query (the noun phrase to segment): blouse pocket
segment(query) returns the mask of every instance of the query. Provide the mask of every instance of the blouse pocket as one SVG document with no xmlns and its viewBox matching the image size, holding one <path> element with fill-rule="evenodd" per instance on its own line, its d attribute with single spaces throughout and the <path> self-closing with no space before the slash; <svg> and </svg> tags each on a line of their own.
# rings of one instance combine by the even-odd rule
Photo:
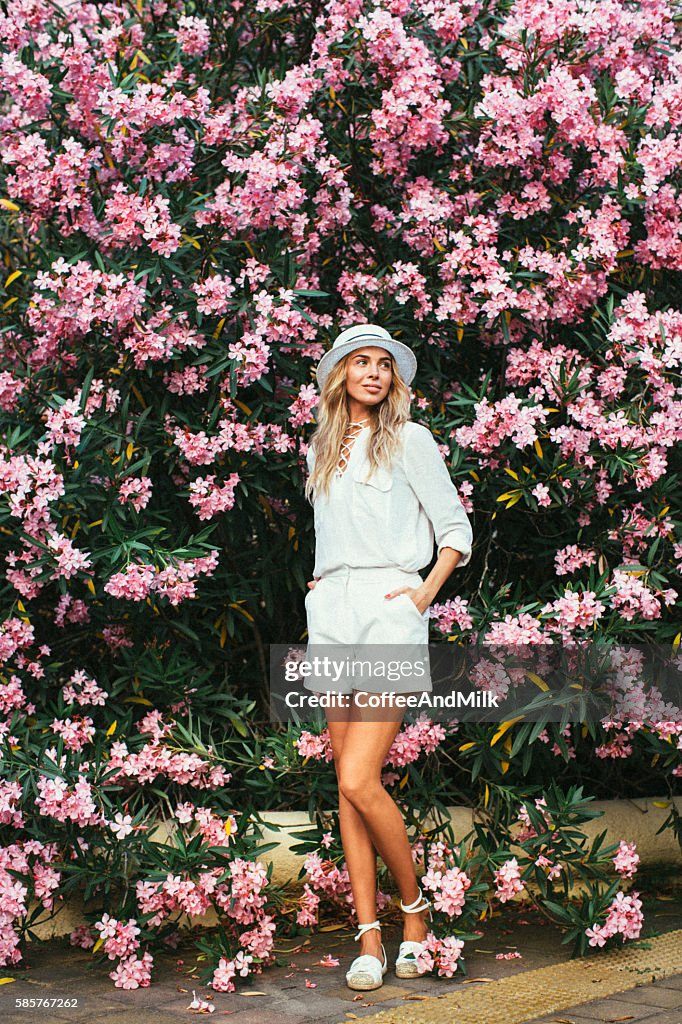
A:
<svg viewBox="0 0 682 1024">
<path fill-rule="evenodd" d="M 353 511 L 357 514 L 371 517 L 373 520 L 377 520 L 383 529 L 388 528 L 391 496 L 393 485 L 393 477 L 390 471 L 383 467 L 376 468 L 373 475 L 369 475 L 369 466 L 364 463 L 353 469 Z"/>
</svg>

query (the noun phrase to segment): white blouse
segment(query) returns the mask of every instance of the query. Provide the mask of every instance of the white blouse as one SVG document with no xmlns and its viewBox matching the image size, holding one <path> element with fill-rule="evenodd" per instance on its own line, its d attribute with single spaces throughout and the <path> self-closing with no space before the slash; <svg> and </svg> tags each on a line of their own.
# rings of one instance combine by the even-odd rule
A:
<svg viewBox="0 0 682 1024">
<path fill-rule="evenodd" d="M 443 547 L 451 547 L 463 554 L 456 567 L 464 567 L 471 559 L 472 528 L 432 433 L 423 425 L 409 421 L 403 425 L 402 444 L 395 456 L 391 470 L 380 468 L 370 477 L 367 453 L 369 426 L 363 427 L 352 446 L 344 473 L 333 475 L 328 496 L 317 495 L 314 502 L 316 550 L 313 574 L 317 578 L 341 567 L 396 567 L 415 572 L 430 564 L 436 540 L 438 555 Z M 314 446 L 310 445 L 307 454 L 308 470 L 312 470 L 315 458 Z"/>
</svg>

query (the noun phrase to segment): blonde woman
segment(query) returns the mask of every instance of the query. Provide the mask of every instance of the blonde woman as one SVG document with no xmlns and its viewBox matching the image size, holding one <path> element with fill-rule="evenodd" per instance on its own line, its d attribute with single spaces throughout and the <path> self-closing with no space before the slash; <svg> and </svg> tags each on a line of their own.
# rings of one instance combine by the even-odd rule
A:
<svg viewBox="0 0 682 1024">
<path fill-rule="evenodd" d="M 429 605 L 453 570 L 470 562 L 472 529 L 432 433 L 410 419 L 410 384 L 418 366 L 412 350 L 379 325 L 361 324 L 344 330 L 317 365 L 317 384 L 321 390 L 316 429 L 308 446 L 306 495 L 314 506 L 316 545 L 314 570 L 306 600 L 309 645 L 343 645 L 353 650 L 364 644 L 428 644 Z M 395 706 L 368 715 L 354 703 L 361 694 L 377 688 L 350 678 L 335 683 L 307 681 L 306 688 L 350 694 L 351 711 L 326 710 L 338 784 L 340 831 L 359 927 L 360 953 L 345 976 L 351 989 L 366 990 L 381 987 L 388 965 L 376 915 L 376 853 L 395 879 L 405 916 L 403 937 L 395 967 L 397 977 L 417 977 L 416 959 L 427 934 L 426 914 L 430 906 L 417 882 L 402 812 L 381 784 L 382 765 L 405 714 Z M 432 561 L 435 540 L 438 558 L 424 580 L 418 572 Z M 420 688 L 431 689 L 430 679 Z"/>
</svg>

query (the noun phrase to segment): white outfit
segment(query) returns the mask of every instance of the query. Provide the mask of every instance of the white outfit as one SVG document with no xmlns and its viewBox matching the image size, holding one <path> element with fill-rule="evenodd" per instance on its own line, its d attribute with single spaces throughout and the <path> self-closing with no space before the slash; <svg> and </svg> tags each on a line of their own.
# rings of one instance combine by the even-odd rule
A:
<svg viewBox="0 0 682 1024">
<path fill-rule="evenodd" d="M 467 565 L 471 559 L 472 528 L 434 438 L 428 428 L 409 420 L 403 427 L 402 449 L 396 457 L 391 470 L 379 469 L 368 479 L 367 445 L 369 426 L 361 430 L 350 452 L 348 464 L 343 474 L 332 479 L 329 497 L 316 497 L 314 511 L 316 554 L 313 575 L 323 577 L 336 568 L 396 567 L 406 572 L 416 573 L 431 562 L 435 540 L 439 555 L 442 548 L 448 546 L 463 553 L 457 568 Z M 310 470 L 314 464 L 314 449 L 308 448 L 307 461 Z"/>
<path fill-rule="evenodd" d="M 320 577 L 305 599 L 308 624 L 308 650 L 317 645 L 344 645 L 345 653 L 360 644 L 428 645 L 429 609 L 421 613 L 408 593 L 387 600 L 383 594 L 403 586 L 418 587 L 423 580 L 418 571 L 431 562 L 435 540 L 438 551 L 447 546 L 463 553 L 458 566 L 467 565 L 471 557 L 472 529 L 432 433 L 425 427 L 411 421 L 403 425 L 401 444 L 390 470 L 378 469 L 371 476 L 367 457 L 368 425 L 359 432 L 349 454 L 345 470 L 331 479 L 329 496 L 316 495 L 314 507 L 316 550 L 313 576 Z M 303 684 L 308 689 L 350 693 L 352 688 L 375 692 L 390 689 L 400 692 L 432 690 L 429 676 L 421 682 L 362 681 L 344 678 L 333 685 L 310 679 Z M 308 469 L 312 471 L 315 455 L 312 445 L 307 452 Z"/>
</svg>

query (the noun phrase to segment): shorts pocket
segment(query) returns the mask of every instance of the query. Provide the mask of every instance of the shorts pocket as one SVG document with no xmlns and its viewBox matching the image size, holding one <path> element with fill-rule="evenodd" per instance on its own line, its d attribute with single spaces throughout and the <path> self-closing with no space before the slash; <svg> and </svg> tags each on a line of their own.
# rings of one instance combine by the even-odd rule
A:
<svg viewBox="0 0 682 1024">
<path fill-rule="evenodd" d="M 423 622 L 427 616 L 428 608 L 426 609 L 424 613 L 420 612 L 410 595 L 406 593 L 403 593 L 396 596 L 404 598 L 408 602 L 412 609 L 415 615 Z"/>
</svg>

